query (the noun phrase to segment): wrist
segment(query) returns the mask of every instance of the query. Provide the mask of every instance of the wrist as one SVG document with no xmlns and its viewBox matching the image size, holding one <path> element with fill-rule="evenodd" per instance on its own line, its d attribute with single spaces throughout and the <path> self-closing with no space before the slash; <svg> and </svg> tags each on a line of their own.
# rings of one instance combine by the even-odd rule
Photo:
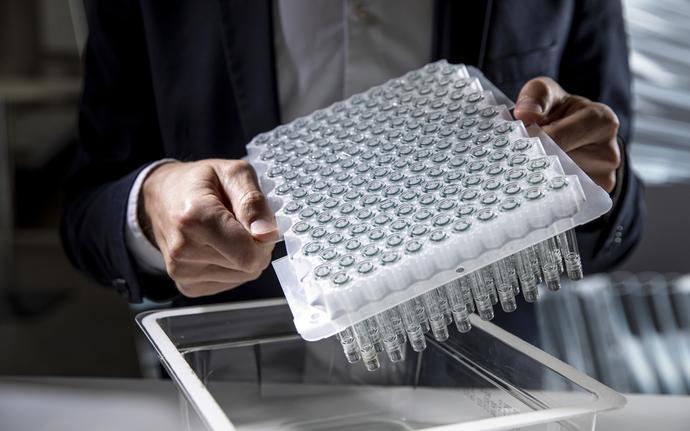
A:
<svg viewBox="0 0 690 431">
<path fill-rule="evenodd" d="M 152 215 L 154 215 L 158 206 L 156 197 L 160 196 L 160 191 L 171 171 L 182 162 L 175 161 L 171 161 L 160 165 L 152 169 L 142 183 L 141 193 L 139 193 L 137 209 L 137 217 L 140 228 L 150 243 L 158 249 L 159 247 L 155 237 L 154 229 L 152 219 Z"/>
</svg>

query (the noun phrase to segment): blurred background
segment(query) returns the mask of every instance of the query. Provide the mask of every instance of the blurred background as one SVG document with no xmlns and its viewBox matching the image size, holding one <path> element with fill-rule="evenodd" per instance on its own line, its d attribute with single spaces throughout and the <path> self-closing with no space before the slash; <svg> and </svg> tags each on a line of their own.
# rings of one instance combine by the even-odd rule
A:
<svg viewBox="0 0 690 431">
<path fill-rule="evenodd" d="M 80 50 L 88 33 L 80 0 L 0 0 L 0 336 L 4 346 L 0 360 L 0 375 L 30 375 L 128 377 L 151 376 L 157 370 L 132 319 L 141 308 L 132 308 L 111 289 L 100 287 L 72 269 L 61 248 L 58 231 L 61 188 L 76 146 L 76 117 L 81 81 Z M 620 268 L 620 273 L 594 277 L 576 286 L 569 286 L 540 306 L 539 319 L 545 335 L 543 348 L 619 390 L 629 392 L 668 393 L 690 393 L 690 280 L 681 275 L 690 272 L 690 230 L 687 219 L 690 210 L 690 0 L 624 0 L 635 82 L 635 136 L 631 146 L 632 164 L 647 184 L 648 222 L 644 239 L 632 256 Z"/>
</svg>

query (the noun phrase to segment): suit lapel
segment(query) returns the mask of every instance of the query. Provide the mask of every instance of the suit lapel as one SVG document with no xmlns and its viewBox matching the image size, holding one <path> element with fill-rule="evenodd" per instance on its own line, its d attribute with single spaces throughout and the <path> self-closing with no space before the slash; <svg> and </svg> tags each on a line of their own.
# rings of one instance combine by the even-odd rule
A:
<svg viewBox="0 0 690 431">
<path fill-rule="evenodd" d="M 271 0 L 219 0 L 223 32 L 223 43 L 230 81 L 233 89 L 245 140 L 247 142 L 258 133 L 271 129 L 279 124 L 279 112 L 275 71 Z"/>
</svg>

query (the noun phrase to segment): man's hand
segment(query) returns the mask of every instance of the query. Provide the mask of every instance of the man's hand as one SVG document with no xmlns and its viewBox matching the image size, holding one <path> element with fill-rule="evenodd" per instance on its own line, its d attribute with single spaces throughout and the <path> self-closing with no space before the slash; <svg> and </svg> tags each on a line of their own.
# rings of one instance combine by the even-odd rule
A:
<svg viewBox="0 0 690 431">
<path fill-rule="evenodd" d="M 197 162 L 164 164 L 152 171 L 143 184 L 139 206 L 139 220 L 149 238 L 159 249 L 163 255 L 167 271 L 183 295 L 193 297 L 209 295 L 232 288 L 258 277 L 270 262 L 273 243 L 278 236 L 275 220 L 264 196 L 259 189 L 255 172 L 247 162 L 235 160 L 205 160 Z"/>
<path fill-rule="evenodd" d="M 613 191 L 616 181 L 616 170 L 620 163 L 620 153 L 617 141 L 619 122 L 615 113 L 606 105 L 589 100 L 583 97 L 568 94 L 554 81 L 547 77 L 538 77 L 527 82 L 519 94 L 514 111 L 514 116 L 528 125 L 535 123 L 541 126 L 544 130 L 594 181 L 608 192 Z"/>
</svg>

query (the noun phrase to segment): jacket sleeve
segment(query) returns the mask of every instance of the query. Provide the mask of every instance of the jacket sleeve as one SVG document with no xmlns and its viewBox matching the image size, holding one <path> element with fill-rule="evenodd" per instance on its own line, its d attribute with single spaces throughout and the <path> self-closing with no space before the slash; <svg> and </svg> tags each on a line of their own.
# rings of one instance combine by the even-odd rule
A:
<svg viewBox="0 0 690 431">
<path fill-rule="evenodd" d="M 72 172 L 65 187 L 65 199 L 61 227 L 63 243 L 68 256 L 74 265 L 102 284 L 112 286 L 132 302 L 139 302 L 144 294 L 154 298 L 168 296 L 171 291 L 171 281 L 165 277 L 157 278 L 140 273 L 125 244 L 126 207 L 129 191 L 139 171 L 152 161 L 164 157 L 157 119 L 142 23 L 137 1 L 119 2 L 95 0 L 87 3 L 87 16 L 89 24 L 89 37 L 85 53 L 85 73 L 79 116 L 79 148 Z"/>
<path fill-rule="evenodd" d="M 645 214 L 642 184 L 630 167 L 626 145 L 631 136 L 631 78 L 628 60 L 628 46 L 620 0 L 579 0 L 574 3 L 573 19 L 568 40 L 560 64 L 559 77 L 560 83 L 566 91 L 607 104 L 615 111 L 620 121 L 619 140 L 622 161 L 617 173 L 617 185 L 611 195 L 614 202 L 612 210 L 601 218 L 579 228 L 578 235 L 584 268 L 587 273 L 605 271 L 621 261 L 634 247 L 641 237 Z"/>
</svg>

